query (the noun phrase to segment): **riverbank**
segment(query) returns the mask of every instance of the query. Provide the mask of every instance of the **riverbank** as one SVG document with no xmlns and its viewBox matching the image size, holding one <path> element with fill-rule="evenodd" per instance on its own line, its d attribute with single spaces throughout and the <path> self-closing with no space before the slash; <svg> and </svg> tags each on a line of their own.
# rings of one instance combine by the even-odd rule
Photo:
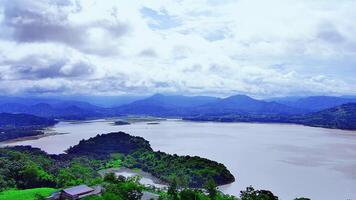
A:
<svg viewBox="0 0 356 200">
<path fill-rule="evenodd" d="M 37 140 L 43 138 L 52 136 L 61 135 L 69 134 L 70 133 L 66 133 L 50 132 L 42 132 L 42 134 L 40 134 L 32 136 L 21 137 L 14 139 L 2 141 L 0 143 L 0 147 L 3 147 L 8 146 L 14 143 L 21 142 L 29 141 L 33 140 Z"/>
</svg>

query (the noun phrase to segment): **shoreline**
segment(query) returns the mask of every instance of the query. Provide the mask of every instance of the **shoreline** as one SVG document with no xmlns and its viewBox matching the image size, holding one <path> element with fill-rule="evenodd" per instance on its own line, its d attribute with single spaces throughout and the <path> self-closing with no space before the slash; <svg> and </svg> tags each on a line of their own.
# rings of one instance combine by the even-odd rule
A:
<svg viewBox="0 0 356 200">
<path fill-rule="evenodd" d="M 268 122 L 250 121 L 226 121 L 208 120 L 194 120 L 186 119 L 182 118 L 181 121 L 191 122 L 204 123 L 224 123 L 229 124 L 238 123 L 242 123 L 259 124 L 263 124 L 282 125 L 292 125 L 308 127 L 314 128 L 318 128 L 330 130 L 337 130 L 351 132 L 355 132 L 356 134 L 356 129 L 345 129 L 333 127 L 318 126 L 314 126 L 300 123 L 284 122 Z"/>
<path fill-rule="evenodd" d="M 137 175 L 143 178 L 149 179 L 152 180 L 153 183 L 157 185 L 161 185 L 164 187 L 168 187 L 168 183 L 165 182 L 156 177 L 149 173 L 144 171 L 141 169 L 131 169 L 124 167 L 121 167 L 117 168 L 111 168 L 99 170 L 98 173 L 103 177 L 108 173 L 116 173 L 114 174 L 120 173 L 124 173 L 135 174 L 132 176 L 136 176 Z M 150 184 L 149 184 L 147 185 L 152 185 Z"/>
<path fill-rule="evenodd" d="M 0 143 L 0 148 L 8 146 L 7 144 L 10 144 L 18 142 L 26 141 L 37 140 L 42 138 L 47 137 L 58 135 L 62 135 L 69 134 L 71 133 L 62 133 L 53 132 L 49 133 L 45 133 L 38 135 L 23 137 L 21 137 L 13 139 L 2 141 Z"/>
</svg>

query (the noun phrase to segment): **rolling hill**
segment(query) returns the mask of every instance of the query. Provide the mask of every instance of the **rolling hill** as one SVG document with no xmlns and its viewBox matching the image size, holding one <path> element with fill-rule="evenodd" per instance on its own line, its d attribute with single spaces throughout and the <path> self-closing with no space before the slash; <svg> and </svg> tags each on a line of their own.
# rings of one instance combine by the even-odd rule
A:
<svg viewBox="0 0 356 200">
<path fill-rule="evenodd" d="M 188 117 L 183 118 L 184 120 L 199 121 L 207 121 L 230 122 L 250 122 L 273 123 L 289 123 L 300 124 L 308 126 L 328 128 L 339 129 L 352 130 L 356 130 L 356 103 L 349 103 L 345 104 L 331 108 L 316 112 L 304 114 L 289 115 L 279 114 L 266 114 L 268 115 L 260 114 L 235 114 L 217 115 L 211 114 Z"/>
<path fill-rule="evenodd" d="M 14 139 L 22 137 L 23 137 L 40 135 L 44 133 L 40 130 L 47 127 L 52 126 L 58 122 L 54 120 L 26 114 L 18 114 L 0 113 L 0 141 L 2 141 Z"/>
<path fill-rule="evenodd" d="M 295 117 L 291 119 L 291 122 L 311 126 L 328 128 L 343 129 L 352 130 L 356 130 L 356 103 L 347 103 L 349 104 L 345 104 L 324 110 L 317 112 L 304 115 Z"/>
<path fill-rule="evenodd" d="M 53 125 L 57 122 L 53 119 L 49 119 L 26 114 L 14 114 L 4 113 L 0 113 L 0 128 L 17 128 L 36 127 L 43 127 Z"/>
</svg>

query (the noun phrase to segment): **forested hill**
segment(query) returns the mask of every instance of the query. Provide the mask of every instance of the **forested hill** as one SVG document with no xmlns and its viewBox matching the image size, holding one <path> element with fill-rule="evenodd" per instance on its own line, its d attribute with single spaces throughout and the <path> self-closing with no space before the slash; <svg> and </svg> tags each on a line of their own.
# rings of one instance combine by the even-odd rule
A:
<svg viewBox="0 0 356 200">
<path fill-rule="evenodd" d="M 317 112 L 305 114 L 293 115 L 279 115 L 277 114 L 273 115 L 251 114 L 239 114 L 217 115 L 200 115 L 192 117 L 188 117 L 184 118 L 185 120 L 198 121 L 208 121 L 231 122 L 252 122 L 275 123 L 291 123 L 317 127 L 329 128 L 351 130 L 356 130 L 356 103 L 349 103 L 342 105 L 338 106 Z"/>
<path fill-rule="evenodd" d="M 39 117 L 33 115 L 23 114 L 18 114 L 0 113 L 0 141 L 2 141 L 14 139 L 22 137 L 34 136 L 43 134 L 43 133 L 40 129 L 46 128 L 47 127 L 52 126 L 58 122 L 56 120 Z"/>
<path fill-rule="evenodd" d="M 69 148 L 67 151 L 68 154 L 83 155 L 91 156 L 97 158 L 107 158 L 110 154 L 115 153 L 121 153 L 126 155 L 140 149 L 149 151 L 153 151 L 150 146 L 149 142 L 141 137 L 132 136 L 123 132 L 116 133 L 111 133 L 99 135 L 95 137 L 85 140 L 80 141 L 79 144 Z"/>
<path fill-rule="evenodd" d="M 57 122 L 55 120 L 36 116 L 27 114 L 18 114 L 0 113 L 0 128 L 4 129 L 15 128 L 40 128 L 53 125 Z"/>
<path fill-rule="evenodd" d="M 208 181 L 212 179 L 219 185 L 227 184 L 235 181 L 234 177 L 224 165 L 204 158 L 197 157 L 172 155 L 158 151 L 153 151 L 149 144 L 149 142 L 140 137 L 134 137 L 122 132 L 117 132 L 115 133 L 103 134 L 90 139 L 81 141 L 79 144 L 67 150 L 68 156 L 86 156 L 101 160 L 109 159 L 112 154 L 119 153 L 123 155 L 123 166 L 130 168 L 138 168 L 143 170 L 164 181 L 171 182 L 173 177 L 178 177 L 182 184 L 192 187 L 202 187 Z"/>
<path fill-rule="evenodd" d="M 291 120 L 297 123 L 304 124 L 304 125 L 320 127 L 351 130 L 356 130 L 356 103 L 349 103 L 339 106 L 335 107 L 318 112 L 312 113 L 295 118 L 297 119 L 293 119 Z"/>
</svg>

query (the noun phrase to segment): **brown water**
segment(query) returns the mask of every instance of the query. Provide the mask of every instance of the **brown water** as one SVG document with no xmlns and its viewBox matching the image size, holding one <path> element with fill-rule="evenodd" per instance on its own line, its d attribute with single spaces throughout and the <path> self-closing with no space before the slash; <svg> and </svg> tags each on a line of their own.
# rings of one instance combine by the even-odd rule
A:
<svg viewBox="0 0 356 200">
<path fill-rule="evenodd" d="M 55 126 L 52 131 L 65 134 L 46 137 L 35 140 L 30 140 L 13 143 L 10 145 L 30 145 L 41 148 L 49 153 L 61 153 L 70 146 L 77 144 L 80 140 L 94 136 L 99 133 L 106 133 L 114 131 L 124 131 L 133 135 L 141 136 L 149 141 L 154 149 L 170 153 L 196 155 L 208 158 L 225 164 L 236 177 L 236 182 L 221 188 L 224 192 L 237 195 L 241 190 L 250 185 L 259 188 L 267 189 L 272 191 L 283 200 L 303 196 L 318 200 L 337 200 L 356 199 L 356 132 L 307 127 L 296 125 L 268 124 L 240 123 L 217 123 L 209 122 L 203 123 L 172 120 L 163 121 L 156 125 L 149 125 L 145 123 L 139 123 L 123 126 L 112 126 L 110 121 L 98 120 L 87 123 L 76 123 L 62 122 Z"/>
</svg>

